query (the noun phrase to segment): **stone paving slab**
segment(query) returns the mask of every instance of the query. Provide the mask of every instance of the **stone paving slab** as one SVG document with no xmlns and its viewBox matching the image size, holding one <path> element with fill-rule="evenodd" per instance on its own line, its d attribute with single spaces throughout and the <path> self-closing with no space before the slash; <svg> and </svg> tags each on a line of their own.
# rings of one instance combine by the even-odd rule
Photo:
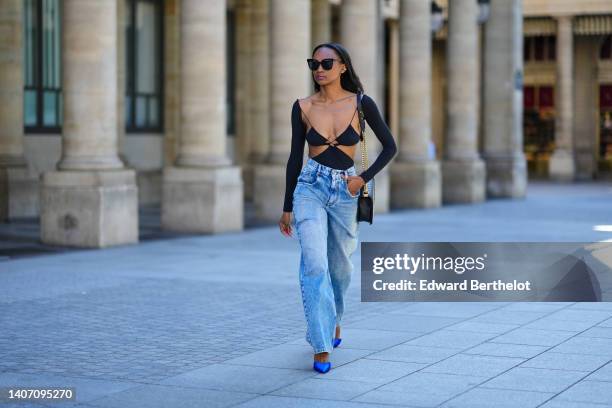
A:
<svg viewBox="0 0 612 408">
<path fill-rule="evenodd" d="M 366 402 L 377 402 L 396 403 L 414 406 L 419 406 L 434 407 L 461 393 L 466 391 L 483 382 L 487 378 L 473 376 L 435 373 L 431 373 L 420 371 L 383 386 L 374 391 L 365 394 L 354 400 Z"/>
<path fill-rule="evenodd" d="M 512 357 L 504 357 L 480 355 L 469 355 L 460 353 L 434 364 L 430 365 L 423 369 L 424 372 L 441 373 L 492 378 L 526 361 L 522 358 Z"/>
<path fill-rule="evenodd" d="M 352 379 L 348 381 L 333 379 L 315 377 L 301 381 L 279 389 L 270 393 L 272 395 L 291 397 L 311 398 L 327 400 L 347 401 L 355 398 L 379 386 L 377 383 L 356 381 Z"/>
<path fill-rule="evenodd" d="M 414 339 L 408 341 L 402 344 L 452 348 L 456 348 L 460 350 L 470 348 L 483 342 L 494 338 L 498 335 L 491 333 L 458 331 L 447 329 L 442 329 L 437 331 L 423 335 Z"/>
<path fill-rule="evenodd" d="M 312 377 L 317 374 L 310 369 L 286 369 L 266 367 L 235 365 L 218 363 L 194 370 L 158 381 L 159 385 L 172 385 L 182 387 L 196 387 L 229 391 L 264 394 L 298 381 L 303 379 Z"/>
<path fill-rule="evenodd" d="M 182 387 L 178 388 L 174 386 L 150 385 L 147 384 L 136 387 L 101 398 L 89 403 L 89 407 L 112 408 L 129 408 L 145 406 L 142 402 L 146 401 L 146 408 L 165 408 L 169 407 L 192 408 L 201 408 L 202 406 L 216 408 L 229 407 L 254 398 L 258 396 L 257 394 L 251 394 L 243 392 L 234 392 L 186 387 Z"/>
<path fill-rule="evenodd" d="M 586 373 L 580 371 L 560 370 L 555 370 L 540 368 L 519 367 L 515 367 L 480 385 L 485 388 L 496 388 L 520 390 L 558 393 L 563 391 L 570 386 L 578 382 L 586 377 Z"/>
<path fill-rule="evenodd" d="M 545 408 L 599 408 L 606 407 L 609 405 L 599 404 L 595 404 L 584 402 L 579 402 L 564 400 L 555 397 L 550 400 L 543 405 L 540 405 L 540 407 Z"/>
<path fill-rule="evenodd" d="M 341 336 L 343 337 L 342 344 L 342 348 L 362 349 L 375 351 L 397 345 L 414 338 L 421 336 L 423 333 L 402 331 L 400 332 L 380 330 L 361 329 L 350 327 L 343 327 Z M 301 338 L 289 343 L 307 345 L 305 338 Z"/>
<path fill-rule="evenodd" d="M 502 343 L 485 342 L 463 351 L 461 352 L 464 354 L 472 354 L 505 357 L 515 357 L 529 359 L 527 362 L 532 361 L 532 359 L 549 349 L 545 346 L 529 345 L 522 344 Z"/>
<path fill-rule="evenodd" d="M 367 407 L 374 408 L 391 408 L 386 404 L 364 404 L 358 402 L 308 398 L 287 397 L 271 395 L 264 395 L 235 406 L 241 408 L 302 408 L 306 407 L 327 408 L 363 408 Z"/>
<path fill-rule="evenodd" d="M 555 395 L 552 393 L 546 393 L 530 391 L 495 389 L 475 387 L 462 394 L 459 395 L 440 405 L 440 407 L 447 408 L 462 408 L 466 407 L 477 408 L 488 408 L 492 406 L 503 408 L 514 408 L 518 407 L 525 408 L 530 408 L 538 406 Z"/>
<path fill-rule="evenodd" d="M 99 250 L 58 251 L 52 255 L 21 256 L 0 262 L 0 384 L 76 386 L 78 402 L 57 404 L 11 404 L 20 407 L 266 407 L 530 407 L 612 407 L 612 303 L 419 302 L 360 303 L 360 281 L 356 275 L 349 291 L 340 347 L 331 353 L 332 369 L 327 375 L 313 372 L 311 351 L 304 338 L 305 325 L 297 277 L 299 242 L 283 237 L 274 226 L 250 229 L 240 233 L 180 236 Z M 361 224 L 361 241 L 598 241 L 612 239 L 612 233 L 595 229 L 595 225 L 612 225 L 612 185 L 597 183 L 570 185 L 531 182 L 526 200 L 490 200 L 481 204 L 445 206 L 437 209 L 396 211 L 376 216 L 375 226 Z M 352 260 L 359 265 L 359 249 Z"/>
<path fill-rule="evenodd" d="M 560 344 L 576 335 L 576 333 L 572 331 L 558 330 L 552 330 L 534 329 L 521 327 L 496 337 L 491 342 L 500 343 L 524 344 L 529 345 L 552 346 Z"/>
<path fill-rule="evenodd" d="M 371 359 L 418 363 L 434 363 L 440 361 L 457 353 L 461 350 L 460 349 L 452 348 L 435 347 L 415 345 L 406 344 L 404 343 L 375 353 L 368 356 Z"/>
<path fill-rule="evenodd" d="M 414 315 L 407 318 L 400 318 L 397 314 L 390 316 L 378 316 L 362 320 L 356 323 L 350 325 L 351 328 L 366 329 L 374 330 L 372 329 L 391 331 L 404 331 L 416 333 L 427 333 L 450 325 L 457 322 L 461 321 L 461 318 L 455 318 L 431 316 L 422 316 Z"/>
<path fill-rule="evenodd" d="M 590 372 L 598 372 L 600 367 L 607 363 L 610 359 L 607 355 L 592 355 L 564 353 L 560 353 L 552 351 L 547 351 L 537 355 L 521 364 L 522 367 L 542 368 L 546 369 L 565 370 L 570 370 Z"/>
<path fill-rule="evenodd" d="M 612 383 L 612 362 L 609 362 L 595 371 L 586 378 L 587 380 L 600 381 L 611 381 Z"/>
<path fill-rule="evenodd" d="M 565 401 L 586 402 L 596 404 L 605 404 L 608 406 L 612 405 L 612 392 L 610 389 L 612 384 L 610 382 L 600 381 L 590 381 L 586 380 L 577 383 L 556 397 L 560 401 Z"/>
</svg>

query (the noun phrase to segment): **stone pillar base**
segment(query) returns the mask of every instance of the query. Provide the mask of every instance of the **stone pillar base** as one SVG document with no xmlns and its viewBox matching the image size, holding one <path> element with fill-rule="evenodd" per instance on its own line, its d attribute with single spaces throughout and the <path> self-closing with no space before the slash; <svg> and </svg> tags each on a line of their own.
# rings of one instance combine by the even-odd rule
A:
<svg viewBox="0 0 612 408">
<path fill-rule="evenodd" d="M 521 154 L 520 158 L 515 158 L 511 157 L 505 158 L 492 158 L 486 160 L 487 184 L 487 195 L 491 197 L 506 197 L 517 198 L 526 196 L 527 180 L 527 169 L 525 157 Z"/>
<path fill-rule="evenodd" d="M 396 162 L 390 166 L 391 184 L 391 206 L 394 208 L 431 208 L 441 206 L 442 188 L 440 169 L 440 163 L 436 160 L 421 162 Z"/>
<path fill-rule="evenodd" d="M 199 167 L 182 167 L 170 166 L 163 169 L 163 179 L 161 221 L 162 228 L 175 231 L 197 233 L 218 233 L 244 230 L 244 221 L 243 184 L 240 166 L 226 166 L 209 168 Z"/>
<path fill-rule="evenodd" d="M 39 213 L 39 183 L 37 178 L 31 176 L 26 165 L 4 165 L 0 167 L 0 221 L 6 221 L 12 219 L 23 217 L 38 217 Z"/>
<path fill-rule="evenodd" d="M 485 173 L 486 171 L 484 161 L 479 159 L 468 161 L 450 161 L 446 160 L 442 162 L 442 176 L 443 190 L 442 197 L 443 203 L 471 203 L 480 202 L 485 200 Z"/>
<path fill-rule="evenodd" d="M 254 200 L 254 172 L 255 174 L 254 166 L 251 162 L 242 166 L 242 175 L 244 183 L 244 192 L 245 200 L 251 202 Z"/>
<path fill-rule="evenodd" d="M 259 163 L 252 166 L 253 174 L 253 198 L 255 210 L 255 216 L 258 220 L 269 221 L 278 221 L 282 215 L 286 182 L 286 165 L 263 163 Z"/>
<path fill-rule="evenodd" d="M 139 239 L 138 204 L 138 195 L 135 170 L 130 169 L 82 171 L 52 171 L 43 173 L 41 184 L 41 207 L 40 222 L 42 243 L 78 247 L 93 247 L 97 248 L 124 244 L 137 243 Z"/>
<path fill-rule="evenodd" d="M 575 165 L 572 152 L 566 150 L 558 149 L 554 151 L 549 160 L 549 175 L 552 180 L 563 181 L 573 181 L 575 174 Z"/>
<path fill-rule="evenodd" d="M 148 205 L 161 205 L 162 175 L 162 169 L 147 169 L 145 170 L 137 170 L 138 198 L 139 205 L 140 207 Z"/>
</svg>

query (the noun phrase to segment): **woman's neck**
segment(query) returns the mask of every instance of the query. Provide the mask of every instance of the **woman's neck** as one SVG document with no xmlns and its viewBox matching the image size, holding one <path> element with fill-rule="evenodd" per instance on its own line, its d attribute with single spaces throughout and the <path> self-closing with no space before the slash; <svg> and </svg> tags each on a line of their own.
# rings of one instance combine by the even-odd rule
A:
<svg viewBox="0 0 612 408">
<path fill-rule="evenodd" d="M 344 99 L 352 95 L 347 95 L 344 89 L 338 84 L 331 84 L 329 85 L 325 85 L 320 87 L 319 93 L 320 97 L 320 103 L 330 104 L 338 101 Z"/>
</svg>

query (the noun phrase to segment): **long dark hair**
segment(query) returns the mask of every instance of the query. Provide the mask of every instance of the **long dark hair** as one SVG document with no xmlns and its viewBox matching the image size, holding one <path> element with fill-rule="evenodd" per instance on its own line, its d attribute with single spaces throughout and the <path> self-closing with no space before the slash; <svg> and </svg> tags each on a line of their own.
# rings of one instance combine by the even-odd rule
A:
<svg viewBox="0 0 612 408">
<path fill-rule="evenodd" d="M 346 71 L 342 73 L 340 79 L 342 88 L 355 93 L 364 92 L 362 83 L 361 82 L 353 67 L 350 56 L 345 47 L 338 43 L 334 42 L 328 42 L 317 45 L 312 52 L 312 57 L 314 57 L 315 52 L 322 47 L 332 48 L 338 55 L 342 63 L 346 64 Z M 314 80 L 314 72 L 311 77 L 313 82 L 315 91 L 319 91 L 321 86 Z"/>
</svg>

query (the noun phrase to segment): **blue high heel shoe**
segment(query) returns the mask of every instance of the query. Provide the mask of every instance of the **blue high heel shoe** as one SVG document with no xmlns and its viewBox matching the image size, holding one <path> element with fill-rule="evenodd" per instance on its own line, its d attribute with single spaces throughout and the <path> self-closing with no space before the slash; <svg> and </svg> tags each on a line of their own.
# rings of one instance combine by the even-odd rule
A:
<svg viewBox="0 0 612 408">
<path fill-rule="evenodd" d="M 333 341 L 333 347 L 335 348 L 339 346 L 342 340 L 341 338 L 334 338 Z"/>
<path fill-rule="evenodd" d="M 326 373 L 330 370 L 331 366 L 331 362 L 322 362 L 314 361 L 313 365 L 313 369 L 321 373 Z"/>
</svg>

